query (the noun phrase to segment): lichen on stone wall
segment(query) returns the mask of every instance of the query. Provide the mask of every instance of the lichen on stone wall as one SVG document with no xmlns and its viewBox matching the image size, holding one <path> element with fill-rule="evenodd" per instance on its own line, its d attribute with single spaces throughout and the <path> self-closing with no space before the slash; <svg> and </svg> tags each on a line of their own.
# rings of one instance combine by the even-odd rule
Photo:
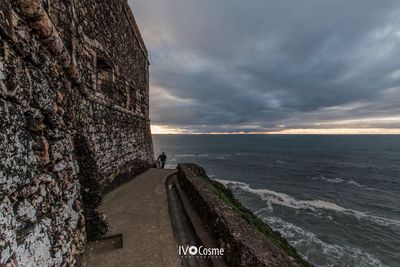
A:
<svg viewBox="0 0 400 267">
<path fill-rule="evenodd" d="M 103 192 L 126 181 L 152 165 L 153 153 L 148 112 L 148 66 L 147 53 L 126 0 L 111 0 L 66 1 L 54 0 L 1 0 L 0 5 L 0 217 L 0 266 L 6 264 L 22 266 L 71 266 L 76 264 L 77 256 L 83 251 L 86 240 L 96 238 L 103 233 L 106 227 L 103 216 L 97 210 Z M 98 85 L 97 61 L 107 58 L 112 76 L 108 81 L 107 94 Z"/>
</svg>

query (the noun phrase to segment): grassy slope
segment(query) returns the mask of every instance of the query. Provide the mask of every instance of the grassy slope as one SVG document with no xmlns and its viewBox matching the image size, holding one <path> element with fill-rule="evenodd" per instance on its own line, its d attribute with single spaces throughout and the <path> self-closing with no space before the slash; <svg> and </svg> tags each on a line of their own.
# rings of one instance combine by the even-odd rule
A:
<svg viewBox="0 0 400 267">
<path fill-rule="evenodd" d="M 218 182 L 212 180 L 207 177 L 199 177 L 203 180 L 206 181 L 209 185 L 210 190 L 214 193 L 223 201 L 240 215 L 240 217 L 247 221 L 251 226 L 263 234 L 277 246 L 281 248 L 288 254 L 296 260 L 296 262 L 303 266 L 313 266 L 306 261 L 297 253 L 296 249 L 289 244 L 286 239 L 282 238 L 279 232 L 274 231 L 251 211 L 243 206 L 234 196 L 233 193 L 222 184 Z"/>
</svg>

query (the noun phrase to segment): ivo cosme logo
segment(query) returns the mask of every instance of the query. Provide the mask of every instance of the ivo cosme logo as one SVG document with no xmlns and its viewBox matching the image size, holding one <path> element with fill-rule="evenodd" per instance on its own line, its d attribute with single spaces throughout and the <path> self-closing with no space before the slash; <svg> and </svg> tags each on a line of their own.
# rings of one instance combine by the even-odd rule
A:
<svg viewBox="0 0 400 267">
<path fill-rule="evenodd" d="M 200 247 L 194 246 L 179 246 L 179 256 L 184 257 L 200 257 L 204 258 L 209 257 L 207 258 L 223 257 L 224 255 L 224 249 L 222 248 L 207 248 L 203 246 L 198 246 Z"/>
</svg>

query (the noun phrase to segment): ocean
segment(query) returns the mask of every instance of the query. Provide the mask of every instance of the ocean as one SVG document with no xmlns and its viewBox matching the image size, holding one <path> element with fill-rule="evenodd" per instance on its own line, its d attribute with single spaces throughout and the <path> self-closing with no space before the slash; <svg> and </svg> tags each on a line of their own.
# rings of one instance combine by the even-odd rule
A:
<svg viewBox="0 0 400 267">
<path fill-rule="evenodd" d="M 308 260 L 317 266 L 400 266 L 400 136 L 365 136 L 273 135 L 153 135 L 155 155 L 165 152 L 168 156 L 167 167 L 175 168 L 177 163 L 189 162 L 198 164 L 205 168 L 211 178 L 221 182 L 231 189 L 242 204 L 254 212 L 274 229 L 278 231 Z"/>
</svg>

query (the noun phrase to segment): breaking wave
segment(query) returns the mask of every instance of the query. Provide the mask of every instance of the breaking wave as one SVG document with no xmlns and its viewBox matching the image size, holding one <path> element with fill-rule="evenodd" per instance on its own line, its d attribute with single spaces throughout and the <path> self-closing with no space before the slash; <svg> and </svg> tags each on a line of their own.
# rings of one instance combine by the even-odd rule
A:
<svg viewBox="0 0 400 267">
<path fill-rule="evenodd" d="M 321 176 L 311 177 L 311 179 L 316 180 L 322 180 L 326 182 L 333 183 L 342 183 L 344 182 L 350 185 L 357 186 L 355 187 L 363 188 L 369 190 L 377 190 L 374 188 L 372 188 L 361 184 L 357 182 L 352 179 L 348 180 L 345 180 L 341 178 L 337 177 L 333 178 L 329 178 L 322 175 Z"/>
<path fill-rule="evenodd" d="M 321 260 L 320 254 L 324 255 L 323 259 L 319 266 L 338 266 L 349 265 L 362 267 L 371 266 L 378 267 L 385 266 L 381 261 L 374 256 L 355 247 L 329 244 L 321 240 L 318 236 L 311 232 L 305 230 L 293 224 L 276 217 L 268 216 L 259 216 L 275 230 L 280 232 L 298 251 L 303 257 L 311 262 L 314 262 L 314 258 L 318 258 L 319 263 Z M 258 214 L 262 212 L 259 210 Z"/>
<path fill-rule="evenodd" d="M 244 183 L 235 181 L 225 180 L 221 180 L 215 179 L 230 188 L 236 189 L 240 189 L 244 191 L 258 195 L 262 200 L 267 201 L 268 206 L 272 208 L 272 204 L 279 205 L 287 207 L 294 209 L 301 209 L 310 210 L 314 212 L 319 209 L 331 210 L 354 216 L 358 219 L 363 219 L 382 226 L 392 226 L 400 229 L 400 221 L 396 220 L 373 215 L 366 212 L 349 209 L 341 206 L 332 202 L 327 201 L 323 200 L 298 200 L 291 196 L 284 193 L 276 192 L 271 190 L 265 189 L 257 189 L 251 188 L 249 184 Z"/>
<path fill-rule="evenodd" d="M 338 177 L 334 178 L 328 178 L 324 176 L 319 176 L 321 177 L 316 177 L 324 181 L 332 183 L 340 183 L 344 181 L 344 180 Z"/>
<path fill-rule="evenodd" d="M 166 164 L 165 167 L 167 169 L 176 169 L 177 168 L 177 164 Z"/>
<path fill-rule="evenodd" d="M 209 154 L 179 154 L 181 155 L 176 155 L 176 157 L 208 157 L 211 155 Z"/>
<path fill-rule="evenodd" d="M 224 160 L 231 157 L 244 156 L 251 155 L 251 153 L 210 153 L 212 154 L 206 153 L 196 153 L 194 154 L 179 154 L 175 155 L 175 157 L 180 158 L 197 158 L 195 157 L 202 158 L 215 159 Z M 278 161 L 276 162 L 282 164 L 287 163 L 283 161 Z"/>
<path fill-rule="evenodd" d="M 365 187 L 365 186 L 358 183 L 351 179 L 351 180 L 347 182 L 347 184 L 356 185 L 354 186 L 361 187 Z"/>
</svg>

